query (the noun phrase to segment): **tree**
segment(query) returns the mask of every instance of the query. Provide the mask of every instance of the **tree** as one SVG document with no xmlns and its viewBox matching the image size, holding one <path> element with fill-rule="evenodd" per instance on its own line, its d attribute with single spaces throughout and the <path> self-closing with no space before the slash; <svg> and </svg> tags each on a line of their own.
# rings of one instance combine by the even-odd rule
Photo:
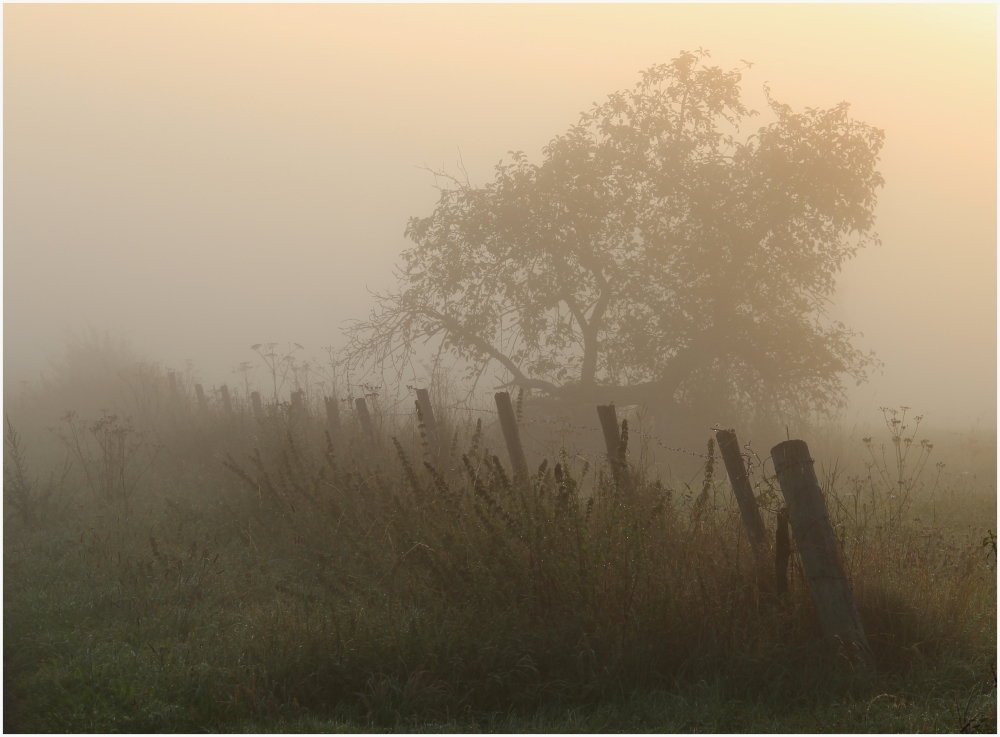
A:
<svg viewBox="0 0 1000 737">
<path fill-rule="evenodd" d="M 469 362 L 478 378 L 490 365 L 503 369 L 506 382 L 565 403 L 616 400 L 620 405 L 644 402 L 676 410 L 700 406 L 759 415 L 786 415 L 833 409 L 843 403 L 843 377 L 863 381 L 877 360 L 854 347 L 855 333 L 825 313 L 842 263 L 878 239 L 873 229 L 877 190 L 884 182 L 876 168 L 884 132 L 849 117 L 849 104 L 797 113 L 766 95 L 776 121 L 739 140 L 739 123 L 754 114 L 741 102 L 741 71 L 706 65 L 707 52 L 698 51 L 646 70 L 634 90 L 615 92 L 545 147 L 541 164 L 533 164 L 519 151 L 497 165 L 494 179 L 482 187 L 449 176 L 431 216 L 411 218 L 404 233 L 415 245 L 404 252 L 396 290 L 379 295 L 372 316 L 348 328 L 350 359 L 403 366 L 421 340 L 440 338 L 442 348 Z"/>
</svg>

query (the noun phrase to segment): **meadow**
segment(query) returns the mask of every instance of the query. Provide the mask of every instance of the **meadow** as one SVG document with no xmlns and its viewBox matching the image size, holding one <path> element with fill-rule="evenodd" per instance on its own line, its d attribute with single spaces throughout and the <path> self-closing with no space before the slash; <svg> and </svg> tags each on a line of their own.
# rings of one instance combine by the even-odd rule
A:
<svg viewBox="0 0 1000 737">
<path fill-rule="evenodd" d="M 300 407 L 262 379 L 260 414 L 252 410 L 249 381 L 231 390 L 227 409 L 217 391 L 198 402 L 190 374 L 169 377 L 159 365 L 110 358 L 95 348 L 90 361 L 70 360 L 51 381 L 5 398 L 4 517 L 4 731 L 95 732 L 226 731 L 633 732 L 996 732 L 996 435 L 980 433 L 974 454 L 920 441 L 910 413 L 888 412 L 885 429 L 854 449 L 850 462 L 823 454 L 836 444 L 808 438 L 871 648 L 873 668 L 862 669 L 824 638 L 794 553 L 788 594 L 775 595 L 772 569 L 753 561 L 728 481 L 708 435 L 690 441 L 704 456 L 690 484 L 660 474 L 636 424 L 620 462 L 566 448 L 534 464 L 528 484 L 515 483 L 498 429 L 489 413 L 441 407 L 437 419 L 442 448 L 434 449 L 411 401 L 379 413 L 374 439 L 357 427 L 348 390 L 341 388 L 341 429 L 330 429 L 319 390 L 306 391 Z M 759 503 L 771 537 L 780 502 L 763 466 L 754 474 Z"/>
</svg>

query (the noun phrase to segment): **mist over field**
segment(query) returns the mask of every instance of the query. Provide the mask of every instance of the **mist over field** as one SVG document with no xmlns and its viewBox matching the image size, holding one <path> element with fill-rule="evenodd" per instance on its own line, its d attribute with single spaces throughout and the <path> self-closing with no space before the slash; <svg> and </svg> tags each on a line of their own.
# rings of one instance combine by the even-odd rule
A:
<svg viewBox="0 0 1000 737">
<path fill-rule="evenodd" d="M 5 5 L 4 12 L 4 316 L 3 519 L 4 732 L 786 732 L 997 733 L 996 6 L 444 5 Z"/>
<path fill-rule="evenodd" d="M 861 334 L 855 347 L 875 351 L 885 368 L 860 387 L 848 380 L 850 405 L 843 416 L 849 425 L 877 422 L 879 406 L 911 405 L 936 426 L 959 431 L 996 425 L 996 101 L 994 9 L 987 7 L 367 7 L 10 7 L 4 10 L 4 349 L 5 396 L 62 352 L 67 330 L 82 335 L 91 329 L 126 337 L 142 356 L 181 371 L 189 360 L 206 387 L 234 381 L 233 367 L 255 358 L 248 346 L 271 341 L 304 345 L 301 357 L 322 357 L 326 346 L 342 347 L 344 324 L 368 316 L 372 293 L 393 286 L 408 217 L 430 215 L 438 196 L 429 167 L 485 184 L 508 151 L 523 151 L 535 163 L 552 137 L 565 132 L 592 103 L 636 84 L 639 70 L 670 61 L 679 49 L 710 49 L 712 65 L 743 68 L 741 85 L 747 105 L 761 114 L 742 123 L 744 136 L 772 120 L 762 89 L 797 110 L 849 102 L 851 116 L 885 131 L 875 228 L 883 244 L 860 251 L 838 274 L 828 313 Z"/>
</svg>

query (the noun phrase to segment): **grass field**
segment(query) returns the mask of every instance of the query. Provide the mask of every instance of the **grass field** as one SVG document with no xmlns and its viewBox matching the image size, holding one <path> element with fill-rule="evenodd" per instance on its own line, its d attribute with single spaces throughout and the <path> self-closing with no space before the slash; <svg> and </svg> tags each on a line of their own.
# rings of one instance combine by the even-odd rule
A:
<svg viewBox="0 0 1000 737">
<path fill-rule="evenodd" d="M 773 595 L 773 571 L 753 565 L 722 465 L 709 463 L 692 486 L 665 481 L 637 462 L 618 466 L 567 454 L 548 458 L 526 486 L 512 482 L 498 438 L 470 419 L 438 418 L 447 431 L 443 453 L 432 453 L 414 419 L 398 419 L 371 442 L 344 415 L 345 429 L 328 438 L 318 412 L 296 414 L 287 403 L 264 403 L 264 418 L 252 418 L 245 395 L 234 391 L 231 417 L 213 397 L 203 412 L 183 381 L 170 394 L 163 372 L 151 367 L 119 393 L 118 415 L 50 419 L 58 392 L 21 399 L 8 424 L 4 470 L 4 731 L 136 732 L 523 731 L 996 732 L 996 556 L 984 542 L 997 529 L 994 481 L 936 472 L 934 455 L 891 421 L 855 474 L 837 474 L 817 465 L 871 647 L 875 671 L 860 671 L 822 635 L 799 567 L 793 559 L 790 595 L 780 600 Z M 772 535 L 777 501 L 763 483 L 760 500 Z M 18 424 L 53 425 L 57 433 L 17 436 Z"/>
</svg>

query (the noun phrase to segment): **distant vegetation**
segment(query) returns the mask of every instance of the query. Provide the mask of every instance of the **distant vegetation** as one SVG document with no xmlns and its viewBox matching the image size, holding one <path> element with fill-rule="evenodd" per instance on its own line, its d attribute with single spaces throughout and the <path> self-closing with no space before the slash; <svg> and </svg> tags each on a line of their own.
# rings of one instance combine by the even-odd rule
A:
<svg viewBox="0 0 1000 737">
<path fill-rule="evenodd" d="M 297 377 L 246 365 L 226 404 L 210 387 L 200 405 L 190 377 L 134 360 L 120 345 L 84 341 L 73 346 L 45 384 L 6 398 L 4 477 L 4 731 L 280 731 L 364 730 L 635 731 L 996 731 L 996 491 L 991 478 L 971 482 L 934 466 L 939 451 L 915 436 L 910 413 L 888 413 L 886 429 L 857 450 L 870 459 L 841 473 L 832 459 L 813 454 L 872 650 L 875 672 L 859 672 L 822 636 L 794 554 L 789 595 L 775 597 L 772 567 L 754 565 L 728 483 L 705 433 L 688 444 L 708 457 L 691 483 L 659 475 L 642 446 L 641 423 L 635 418 L 619 463 L 573 448 L 547 456 L 523 486 L 514 482 L 493 415 L 435 403 L 441 451 L 436 453 L 410 401 L 387 408 L 368 390 L 376 426 L 374 439 L 359 430 L 350 401 L 340 401 L 341 429 L 331 431 L 320 392 L 311 389 L 299 406 L 284 400 Z M 770 536 L 779 504 L 764 468 L 753 466 L 755 490 Z M 261 389 L 261 416 L 254 415 L 248 392 Z M 989 456 L 995 437 L 982 439 Z"/>
</svg>

